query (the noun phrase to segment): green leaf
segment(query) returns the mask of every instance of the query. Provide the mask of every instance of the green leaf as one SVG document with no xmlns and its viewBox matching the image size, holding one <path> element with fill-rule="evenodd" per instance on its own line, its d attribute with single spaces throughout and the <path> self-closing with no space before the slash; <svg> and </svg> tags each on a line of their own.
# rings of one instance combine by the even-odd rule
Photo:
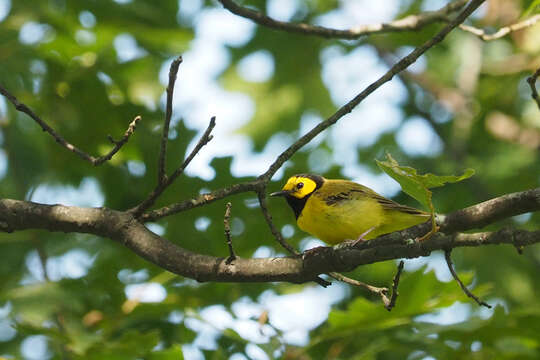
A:
<svg viewBox="0 0 540 360">
<path fill-rule="evenodd" d="M 453 183 L 461 181 L 470 177 L 476 172 L 472 169 L 466 169 L 462 175 L 458 176 L 448 175 L 450 176 L 440 176 L 428 173 L 423 175 L 418 174 L 416 169 L 406 166 L 399 165 L 395 159 L 387 152 L 387 161 L 382 161 L 376 160 L 378 167 L 399 183 L 405 193 L 406 193 L 428 208 L 433 209 L 432 200 L 432 193 L 428 188 L 440 187 L 447 183 Z"/>
</svg>

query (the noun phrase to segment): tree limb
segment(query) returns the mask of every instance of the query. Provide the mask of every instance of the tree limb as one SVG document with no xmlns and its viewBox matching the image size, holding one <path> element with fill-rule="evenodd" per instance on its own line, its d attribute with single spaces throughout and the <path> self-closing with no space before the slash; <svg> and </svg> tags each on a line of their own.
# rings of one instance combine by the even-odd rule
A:
<svg viewBox="0 0 540 360">
<path fill-rule="evenodd" d="M 471 234 L 458 233 L 447 235 L 440 233 L 436 234 L 430 239 L 420 243 L 411 241 L 401 232 L 386 235 L 363 243 L 358 248 L 342 248 L 322 247 L 304 257 L 286 257 L 255 259 L 236 258 L 233 264 L 226 265 L 226 258 L 198 254 L 182 248 L 151 232 L 129 212 L 122 212 L 104 208 L 86 208 L 58 205 L 46 205 L 25 201 L 2 199 L 0 203 L 0 229 L 7 232 L 31 229 L 42 229 L 51 231 L 88 233 L 115 240 L 134 251 L 142 257 L 171 272 L 200 281 L 241 282 L 261 282 L 284 281 L 298 283 L 313 281 L 317 276 L 324 273 L 350 271 L 358 266 L 387 260 L 425 256 L 436 250 L 446 250 L 458 247 L 464 247 L 506 244 L 525 247 L 540 242 L 540 231 L 532 231 L 505 229 L 494 232 L 482 232 Z M 486 204 L 490 204 L 501 209 L 504 203 L 514 210 L 504 212 L 508 217 L 527 212 L 540 210 L 540 188 L 519 193 L 511 194 L 452 213 L 445 217 L 444 226 L 448 229 L 480 227 L 500 219 L 500 212 L 490 210 Z M 466 213 L 473 217 L 471 221 L 462 221 Z"/>
<path fill-rule="evenodd" d="M 52 136 L 58 144 L 77 155 L 84 160 L 90 162 L 92 165 L 97 166 L 111 159 L 129 139 L 135 130 L 137 123 L 141 120 L 141 116 L 136 116 L 132 122 L 131 122 L 120 141 L 114 141 L 109 135 L 109 139 L 115 146 L 106 154 L 102 156 L 96 157 L 88 154 L 66 140 L 43 120 L 31 110 L 28 106 L 21 102 L 5 88 L 0 85 L 0 92 L 8 101 L 12 103 L 17 111 L 27 114 L 30 117 L 46 132 Z"/>
<path fill-rule="evenodd" d="M 368 35 L 375 34 L 393 32 L 414 31 L 422 28 L 427 25 L 438 22 L 447 22 L 449 15 L 460 10 L 466 4 L 467 0 L 459 0 L 453 1 L 436 11 L 427 11 L 419 14 L 407 16 L 401 19 L 386 23 L 362 25 L 346 30 L 335 29 L 301 23 L 298 24 L 276 20 L 259 12 L 238 5 L 232 0 L 219 0 L 223 6 L 231 12 L 237 15 L 251 20 L 260 25 L 270 28 L 278 30 L 306 35 L 318 36 L 326 38 L 355 39 Z"/>
</svg>

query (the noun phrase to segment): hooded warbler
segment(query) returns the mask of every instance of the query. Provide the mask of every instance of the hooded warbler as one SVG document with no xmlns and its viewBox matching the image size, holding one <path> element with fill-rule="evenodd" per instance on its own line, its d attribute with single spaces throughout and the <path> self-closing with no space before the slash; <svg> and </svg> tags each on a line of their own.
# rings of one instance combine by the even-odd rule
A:
<svg viewBox="0 0 540 360">
<path fill-rule="evenodd" d="M 399 204 L 378 194 L 374 191 L 367 187 L 351 181 L 326 179 L 322 176 L 310 174 L 299 174 L 289 178 L 281 191 L 270 194 L 270 196 L 283 196 L 294 212 L 300 228 L 327 243 L 333 245 L 349 240 L 368 240 L 381 235 L 404 229 L 425 222 L 431 218 L 429 213 L 410 207 Z"/>
</svg>

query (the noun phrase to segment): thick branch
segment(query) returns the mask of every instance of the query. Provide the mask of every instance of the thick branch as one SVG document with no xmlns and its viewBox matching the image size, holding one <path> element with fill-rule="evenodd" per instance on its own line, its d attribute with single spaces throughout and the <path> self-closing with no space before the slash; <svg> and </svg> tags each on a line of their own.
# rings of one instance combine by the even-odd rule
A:
<svg viewBox="0 0 540 360">
<path fill-rule="evenodd" d="M 84 160 L 89 161 L 92 165 L 97 166 L 111 159 L 129 139 L 129 138 L 133 133 L 137 124 L 142 118 L 138 115 L 129 125 L 121 140 L 115 142 L 109 135 L 109 139 L 115 146 L 105 155 L 97 157 L 88 154 L 66 140 L 36 114 L 26 105 L 22 103 L 13 95 L 4 88 L 5 87 L 0 86 L 0 92 L 8 101 L 12 103 L 17 111 L 27 114 L 30 117 L 46 132 L 54 138 L 56 142 L 68 150 L 74 153 Z"/>
<path fill-rule="evenodd" d="M 538 211 L 540 210 L 540 188 L 508 194 L 453 212 L 444 217 L 440 224 L 441 228 L 440 231 L 447 233 L 481 228 L 487 225 L 506 218 L 524 213 Z"/>
<path fill-rule="evenodd" d="M 250 19 L 260 25 L 274 29 L 306 35 L 318 36 L 326 38 L 356 39 L 362 36 L 381 33 L 411 31 L 418 30 L 427 25 L 437 22 L 447 22 L 449 15 L 460 10 L 466 4 L 467 0 L 459 0 L 453 1 L 440 9 L 435 11 L 428 11 L 416 15 L 412 15 L 387 23 L 364 25 L 357 26 L 353 28 L 345 30 L 334 29 L 330 28 L 302 23 L 298 24 L 276 20 L 259 12 L 238 5 L 232 0 L 219 0 L 226 9 L 239 16 Z"/>
<path fill-rule="evenodd" d="M 377 80 L 372 83 L 354 98 L 335 112 L 332 116 L 320 123 L 290 146 L 290 147 L 280 154 L 276 160 L 260 178 L 265 179 L 270 179 L 281 166 L 297 151 L 326 129 L 338 121 L 345 115 L 349 113 L 362 101 L 385 83 L 389 81 L 396 75 L 413 63 L 430 48 L 444 39 L 446 35 L 462 22 L 477 8 L 485 1 L 483 0 L 473 0 L 461 13 L 438 33 L 422 45 L 416 48 L 408 55 L 395 64 L 390 70 Z"/>
<path fill-rule="evenodd" d="M 128 212 L 120 212 L 104 208 L 85 208 L 56 205 L 43 205 L 30 202 L 5 199 L 0 201 L 0 229 L 7 232 L 29 229 L 43 229 L 51 231 L 89 233 L 115 240 L 126 246 L 144 258 L 174 273 L 201 281 L 254 282 L 286 281 L 298 283 L 312 281 L 321 273 L 349 271 L 360 265 L 394 259 L 426 256 L 436 250 L 448 250 L 452 248 L 501 244 L 524 247 L 540 242 L 540 231 L 531 231 L 504 229 L 494 232 L 446 235 L 439 233 L 424 242 L 412 242 L 396 233 L 375 239 L 387 238 L 385 243 L 373 240 L 365 242 L 357 248 L 340 248 L 322 247 L 303 257 L 293 257 L 254 259 L 236 258 L 233 264 L 226 264 L 226 259 L 197 254 L 177 246 L 171 242 L 152 233 Z M 493 221 L 499 218 L 499 214 L 487 208 L 484 203 L 447 215 L 444 223 L 447 229 L 486 226 L 488 216 Z M 495 207 L 503 208 L 501 203 L 506 202 L 513 205 L 514 211 L 505 213 L 509 216 L 527 212 L 540 210 L 540 202 L 538 196 L 540 189 L 512 194 L 488 201 Z M 462 218 L 468 212 L 479 223 L 464 222 Z M 399 235 L 399 241 L 392 238 Z M 531 198 L 536 199 L 531 205 Z M 478 211 L 470 211 L 476 207 Z"/>
<path fill-rule="evenodd" d="M 503 37 L 512 32 L 518 31 L 531 26 L 537 23 L 540 19 L 540 14 L 531 17 L 523 21 L 510 25 L 501 28 L 497 31 L 491 34 L 486 34 L 485 30 L 464 24 L 460 25 L 460 29 L 471 33 L 477 36 L 484 41 L 490 41 L 498 39 Z"/>
</svg>

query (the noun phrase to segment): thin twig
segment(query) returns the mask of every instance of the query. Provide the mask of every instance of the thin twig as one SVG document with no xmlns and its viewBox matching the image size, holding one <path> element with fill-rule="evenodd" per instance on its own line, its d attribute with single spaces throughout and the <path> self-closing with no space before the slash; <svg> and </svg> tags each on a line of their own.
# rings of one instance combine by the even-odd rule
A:
<svg viewBox="0 0 540 360">
<path fill-rule="evenodd" d="M 282 235 L 280 231 L 276 227 L 273 222 L 272 217 L 267 207 L 265 193 L 265 188 L 257 193 L 260 206 L 261 210 L 268 225 L 274 237 L 280 244 L 284 248 L 292 255 L 298 256 L 300 254 L 295 249 L 284 240 Z"/>
<path fill-rule="evenodd" d="M 154 204 L 157 199 L 163 192 L 163 191 L 175 181 L 177 177 L 181 175 L 192 160 L 207 143 L 212 140 L 213 137 L 211 133 L 216 124 L 215 117 L 212 117 L 208 126 L 195 147 L 179 167 L 162 183 L 158 183 L 154 189 L 144 201 L 130 211 L 135 217 L 139 217 L 143 212 Z"/>
<path fill-rule="evenodd" d="M 134 132 L 138 123 L 141 119 L 141 116 L 136 116 L 132 122 L 129 125 L 121 139 L 117 141 L 108 135 L 109 141 L 114 144 L 113 150 L 112 148 L 109 153 L 103 156 L 95 158 L 93 165 L 99 165 L 106 161 L 110 160 L 122 147 L 126 143 L 127 143 L 130 137 Z"/>
<path fill-rule="evenodd" d="M 43 120 L 30 109 L 26 104 L 22 103 L 6 89 L 0 85 L 0 92 L 8 101 L 12 103 L 17 111 L 27 114 L 30 117 L 46 132 L 54 138 L 56 142 L 68 150 L 74 153 L 84 160 L 90 162 L 92 165 L 97 166 L 112 158 L 128 140 L 133 133 L 137 124 L 142 119 L 138 115 L 129 125 L 124 135 L 120 141 L 113 141 L 114 145 L 115 145 L 111 151 L 105 155 L 97 157 L 88 154 L 66 140 Z M 111 139 L 109 135 L 109 140 Z"/>
<path fill-rule="evenodd" d="M 229 256 L 226 260 L 226 264 L 230 264 L 232 262 L 236 259 L 236 256 L 232 245 L 231 232 L 230 223 L 231 209 L 232 205 L 229 201 L 226 205 L 226 209 L 224 217 L 224 230 L 225 236 L 229 251 Z"/>
<path fill-rule="evenodd" d="M 381 299 L 386 306 L 390 301 L 387 296 L 388 292 L 388 288 L 384 287 L 376 287 L 360 281 L 348 277 L 337 272 L 331 272 L 327 274 L 337 280 L 355 286 L 362 287 L 372 293 L 381 297 Z"/>
<path fill-rule="evenodd" d="M 469 290 L 463 283 L 460 279 L 455 271 L 451 258 L 451 250 L 445 250 L 445 256 L 446 262 L 451 273 L 453 277 L 458 283 L 463 291 L 466 295 L 474 300 L 478 305 L 488 307 L 486 308 L 491 308 L 492 306 L 482 301 Z"/>
<path fill-rule="evenodd" d="M 480 29 L 475 27 L 463 24 L 459 25 L 460 29 L 471 33 L 475 35 L 484 41 L 490 41 L 498 39 L 503 37 L 512 32 L 518 31 L 531 26 L 537 23 L 540 19 L 540 14 L 531 17 L 523 21 L 510 25 L 501 28 L 497 31 L 488 35 L 484 29 Z"/>
<path fill-rule="evenodd" d="M 540 98 L 537 91 L 535 83 L 540 75 L 540 68 L 538 68 L 535 72 L 534 74 L 527 78 L 527 81 L 531 89 L 531 95 L 537 104 L 537 105 L 540 110 Z"/>
<path fill-rule="evenodd" d="M 361 102 L 368 96 L 380 87 L 417 60 L 423 54 L 429 49 L 444 39 L 446 35 L 461 23 L 486 0 L 472 0 L 466 8 L 453 20 L 434 36 L 427 41 L 422 45 L 416 48 L 408 55 L 403 58 L 398 62 L 387 72 L 377 80 L 372 83 L 354 98 L 344 105 L 328 118 L 321 122 L 281 153 L 276 160 L 272 163 L 267 171 L 258 178 L 269 180 L 282 165 L 289 159 L 301 148 L 327 128 L 334 124 L 344 116 L 349 113 Z"/>
<path fill-rule="evenodd" d="M 344 275 L 337 272 L 331 272 L 327 274 L 337 280 L 355 286 L 362 287 L 374 294 L 380 296 L 385 308 L 390 312 L 395 305 L 396 301 L 399 294 L 397 290 L 401 274 L 403 269 L 404 263 L 403 261 L 400 261 L 397 272 L 393 279 L 392 294 L 390 298 L 387 297 L 389 289 L 385 287 L 376 287 L 360 281 L 348 277 Z"/>
<path fill-rule="evenodd" d="M 449 15 L 460 10 L 466 4 L 467 0 L 457 0 L 450 3 L 438 10 L 425 12 L 415 15 L 410 15 L 392 22 L 357 26 L 351 29 L 343 30 L 329 28 L 302 23 L 294 23 L 279 21 L 274 19 L 259 12 L 238 5 L 232 0 L 219 0 L 226 9 L 239 16 L 250 19 L 258 24 L 269 28 L 306 35 L 318 36 L 326 38 L 356 39 L 362 36 L 379 33 L 398 32 L 418 30 L 427 25 L 437 22 L 447 22 Z"/>
<path fill-rule="evenodd" d="M 167 179 L 166 178 L 166 159 L 167 145 L 169 133 L 169 128 L 172 115 L 172 105 L 175 82 L 176 80 L 179 67 L 183 60 L 181 56 L 178 56 L 170 65 L 168 86 L 166 91 L 167 93 L 166 107 L 166 111 L 162 134 L 161 140 L 161 144 L 158 162 L 158 184 L 164 183 Z"/>
<path fill-rule="evenodd" d="M 398 287 L 400 279 L 404 266 L 404 262 L 405 261 L 401 260 L 398 266 L 396 274 L 394 277 L 392 285 L 392 294 L 389 302 L 385 304 L 385 308 L 389 311 L 391 311 L 393 307 L 394 307 L 398 296 L 399 296 Z"/>
<path fill-rule="evenodd" d="M 271 232 L 280 245 L 285 249 L 291 254 L 297 257 L 301 254 L 294 249 L 291 245 L 286 242 L 281 233 L 276 227 L 273 222 L 272 217 L 268 209 L 266 202 L 266 184 L 260 180 L 260 184 L 257 189 L 257 194 L 260 206 L 261 211 L 269 227 Z M 318 276 L 316 276 L 313 281 L 324 287 L 331 285 L 331 283 Z"/>
<path fill-rule="evenodd" d="M 145 222 L 155 221 L 175 214 L 181 212 L 193 209 L 194 208 L 206 205 L 215 201 L 237 194 L 256 191 L 261 181 L 251 181 L 249 182 L 245 182 L 232 185 L 226 188 L 219 189 L 211 192 L 199 195 L 196 197 L 182 201 L 182 202 L 170 204 L 161 208 L 153 210 L 141 215 L 139 219 L 140 221 Z M 2 228 L 2 223 L 0 220 L 0 231 Z"/>
</svg>

